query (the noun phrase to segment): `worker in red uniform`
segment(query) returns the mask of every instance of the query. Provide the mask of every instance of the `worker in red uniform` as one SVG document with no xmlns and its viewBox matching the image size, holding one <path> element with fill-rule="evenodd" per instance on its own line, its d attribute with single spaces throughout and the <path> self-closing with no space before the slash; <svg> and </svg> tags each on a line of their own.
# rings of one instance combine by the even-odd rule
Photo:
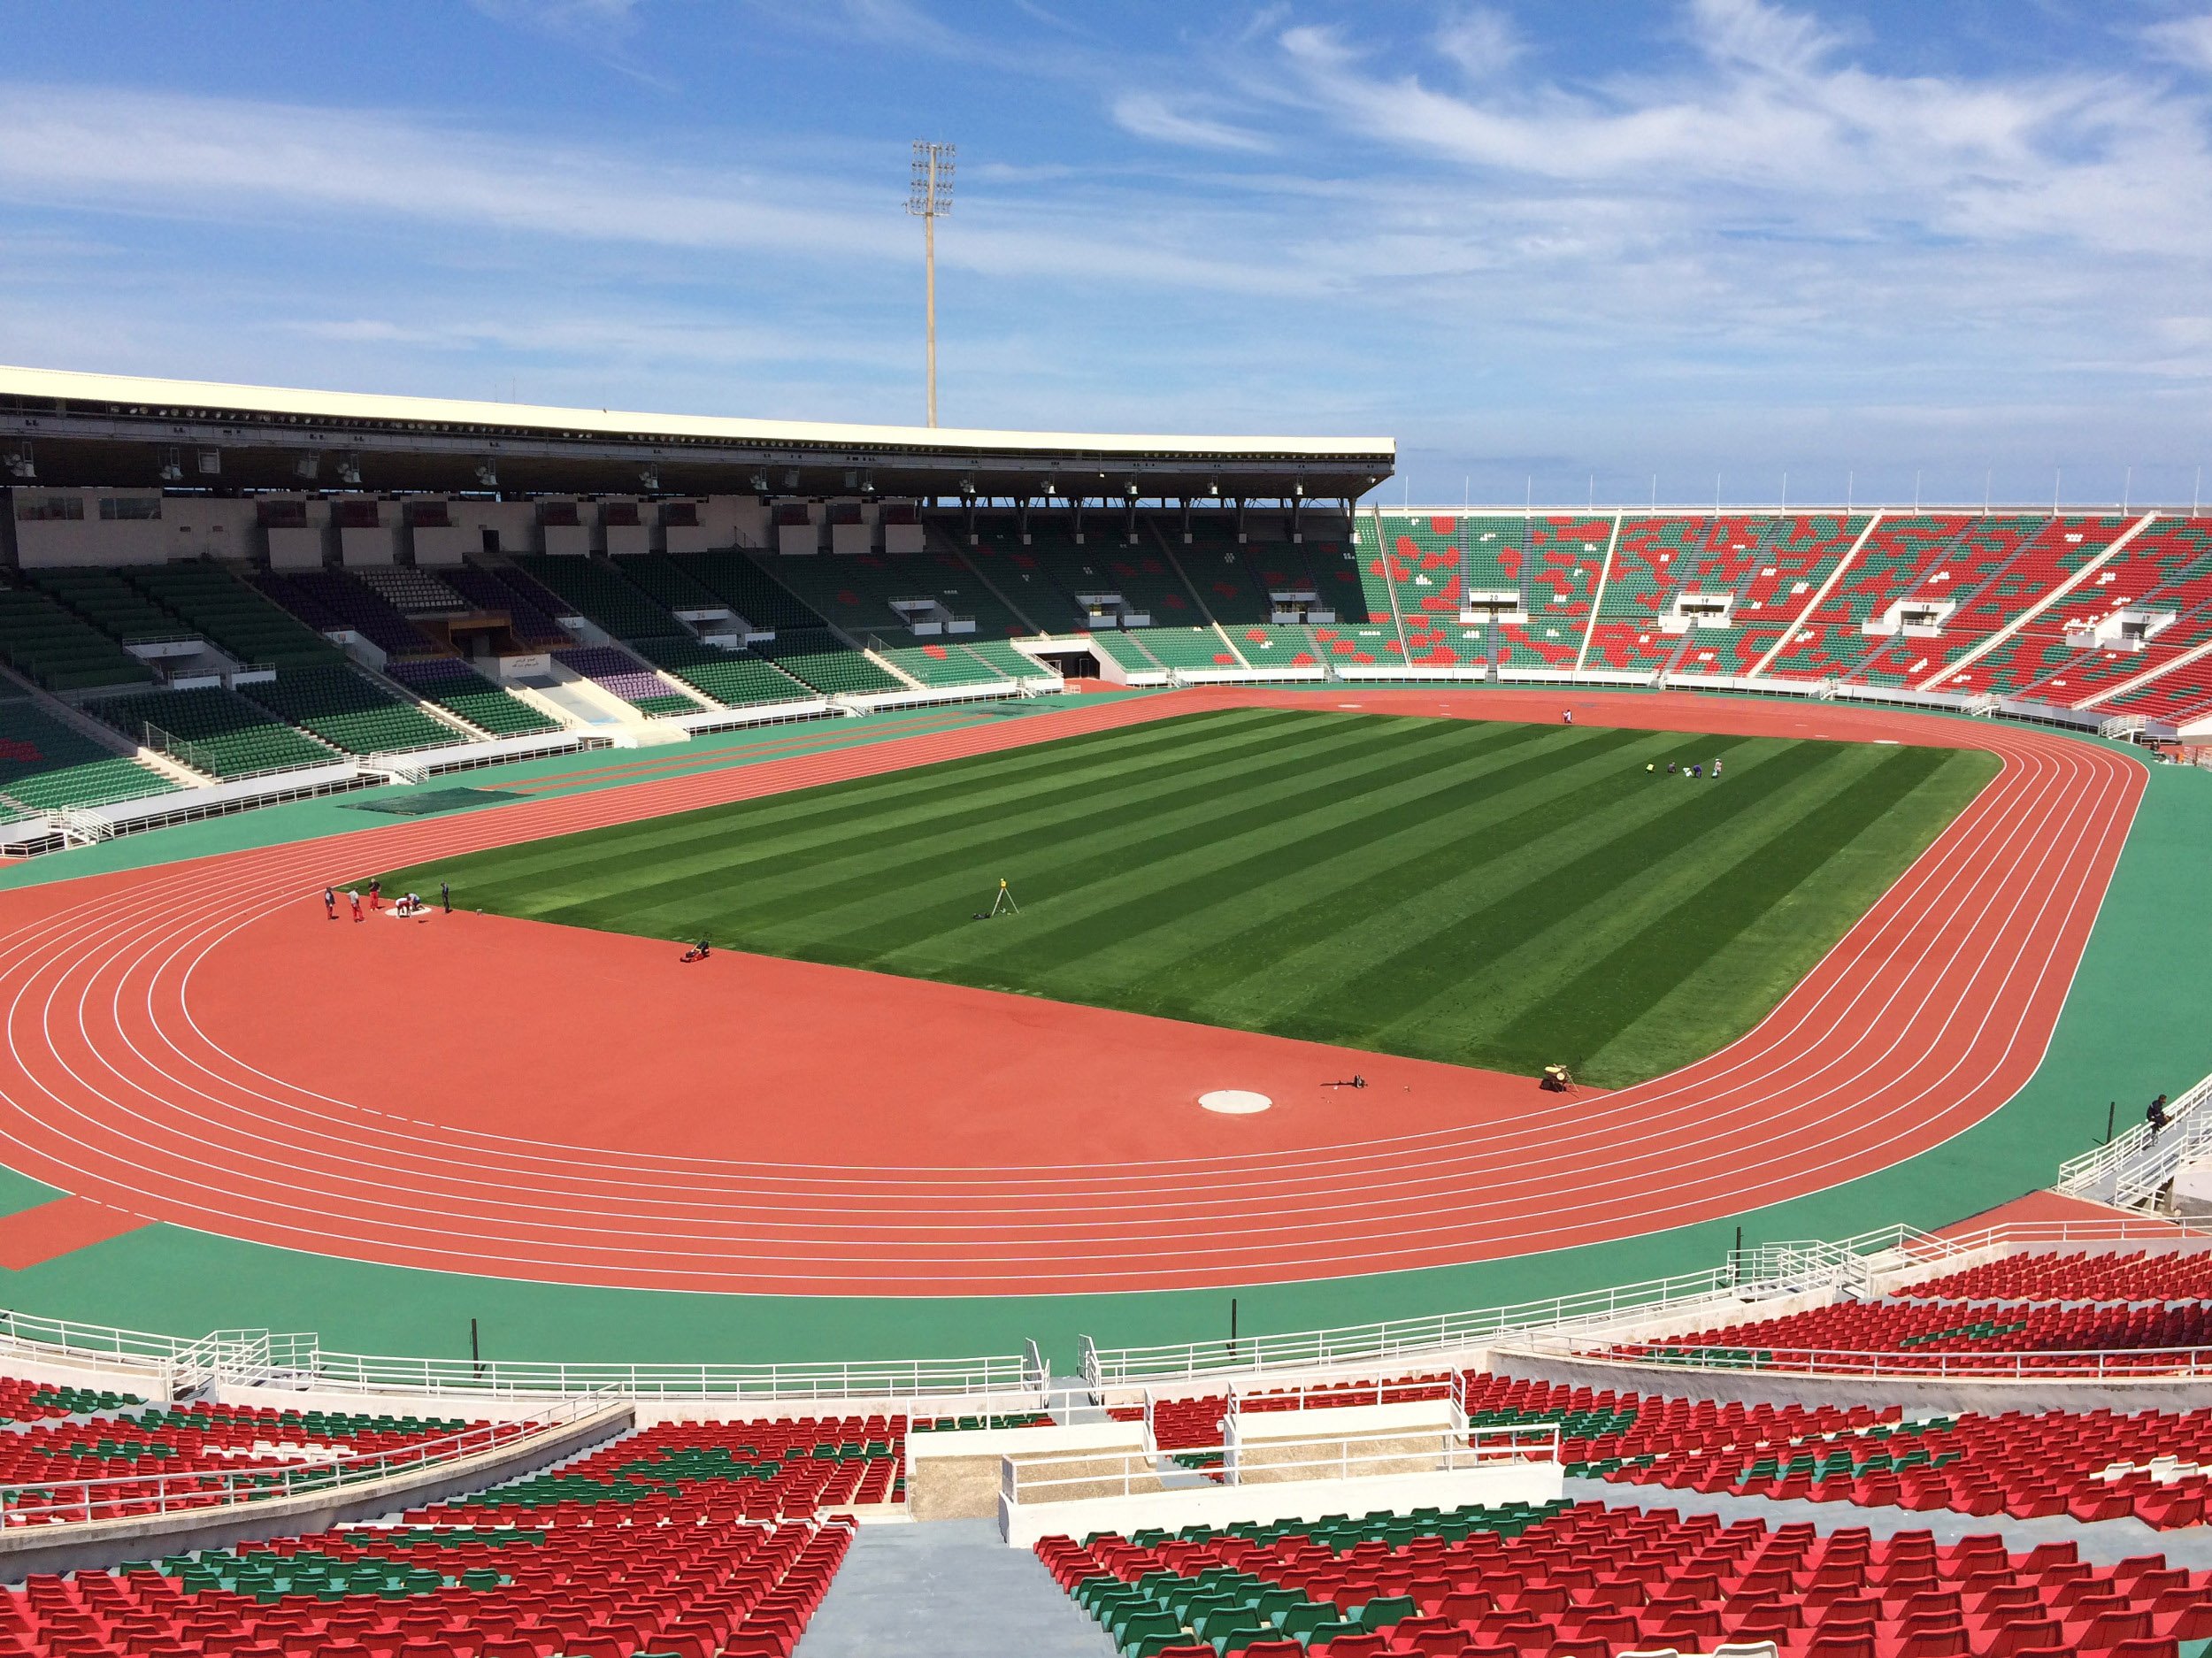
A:
<svg viewBox="0 0 2212 1658">
<path fill-rule="evenodd" d="M 326 910 L 327 918 L 337 919 L 337 901 L 334 888 L 326 887 L 323 898 Z"/>
<path fill-rule="evenodd" d="M 360 895 L 357 891 L 349 890 L 347 895 L 351 906 L 352 917 L 355 922 L 359 922 L 364 918 Z"/>
<path fill-rule="evenodd" d="M 380 878 L 373 878 L 368 885 L 370 899 L 370 907 L 373 910 L 381 910 L 380 894 Z"/>
</svg>

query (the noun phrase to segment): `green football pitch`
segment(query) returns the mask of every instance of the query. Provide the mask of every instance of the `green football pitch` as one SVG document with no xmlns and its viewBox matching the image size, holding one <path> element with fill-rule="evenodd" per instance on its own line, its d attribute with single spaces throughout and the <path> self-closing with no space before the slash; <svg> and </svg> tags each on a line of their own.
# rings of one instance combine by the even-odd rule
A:
<svg viewBox="0 0 2212 1658">
<path fill-rule="evenodd" d="M 1248 708 L 1203 713 L 476 854 L 387 874 L 387 890 L 430 890 L 442 879 L 468 909 L 923 977 L 1528 1074 L 1555 1062 L 1604 1086 L 1649 1078 L 1717 1048 L 1757 1023 L 1996 771 L 1983 751 Z M 981 921 L 1003 877 L 1021 914 Z M 1724 776 L 1694 780 L 1665 768 L 1718 759 Z"/>
</svg>

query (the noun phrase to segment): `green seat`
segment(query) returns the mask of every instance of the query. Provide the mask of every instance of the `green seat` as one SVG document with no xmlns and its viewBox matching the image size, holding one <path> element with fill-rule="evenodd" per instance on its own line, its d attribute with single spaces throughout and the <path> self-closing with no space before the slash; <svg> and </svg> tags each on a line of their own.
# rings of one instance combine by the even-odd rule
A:
<svg viewBox="0 0 2212 1658">
<path fill-rule="evenodd" d="M 1358 1611 L 1357 1623 L 1361 1631 L 1371 1631 L 1394 1625 L 1403 1619 L 1417 1616 L 1418 1608 L 1409 1596 L 1379 1597 L 1365 1603 Z"/>
</svg>

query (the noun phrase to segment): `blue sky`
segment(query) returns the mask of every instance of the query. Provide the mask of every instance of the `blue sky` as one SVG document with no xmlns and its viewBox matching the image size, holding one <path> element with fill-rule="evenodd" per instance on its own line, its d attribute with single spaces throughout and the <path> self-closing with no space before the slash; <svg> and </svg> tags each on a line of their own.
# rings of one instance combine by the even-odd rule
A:
<svg viewBox="0 0 2212 1658">
<path fill-rule="evenodd" d="M 957 204 L 940 239 L 942 417 L 948 425 L 1394 435 L 1415 501 L 1705 501 L 1747 503 L 1885 498 L 2050 500 L 2189 500 L 2212 444 L 2212 0 L 1872 0 L 1455 4 L 1077 4 L 1063 0 L 508 0 L 363 6 L 17 2 L 0 74 L 0 361 L 98 370 L 714 413 L 919 420 L 920 230 L 902 211 L 910 139 L 958 143 Z"/>
</svg>

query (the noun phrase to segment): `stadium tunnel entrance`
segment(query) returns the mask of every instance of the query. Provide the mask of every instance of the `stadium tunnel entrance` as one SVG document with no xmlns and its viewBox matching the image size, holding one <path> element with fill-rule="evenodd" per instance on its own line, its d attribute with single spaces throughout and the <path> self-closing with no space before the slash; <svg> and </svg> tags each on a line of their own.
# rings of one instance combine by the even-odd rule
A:
<svg viewBox="0 0 2212 1658">
<path fill-rule="evenodd" d="M 1045 667 L 1059 673 L 1068 681 L 1112 679 L 1119 683 L 1123 677 L 1118 672 L 1110 672 L 1103 664 L 1108 659 L 1090 647 L 1042 649 L 1032 646 L 1027 652 Z"/>
</svg>

